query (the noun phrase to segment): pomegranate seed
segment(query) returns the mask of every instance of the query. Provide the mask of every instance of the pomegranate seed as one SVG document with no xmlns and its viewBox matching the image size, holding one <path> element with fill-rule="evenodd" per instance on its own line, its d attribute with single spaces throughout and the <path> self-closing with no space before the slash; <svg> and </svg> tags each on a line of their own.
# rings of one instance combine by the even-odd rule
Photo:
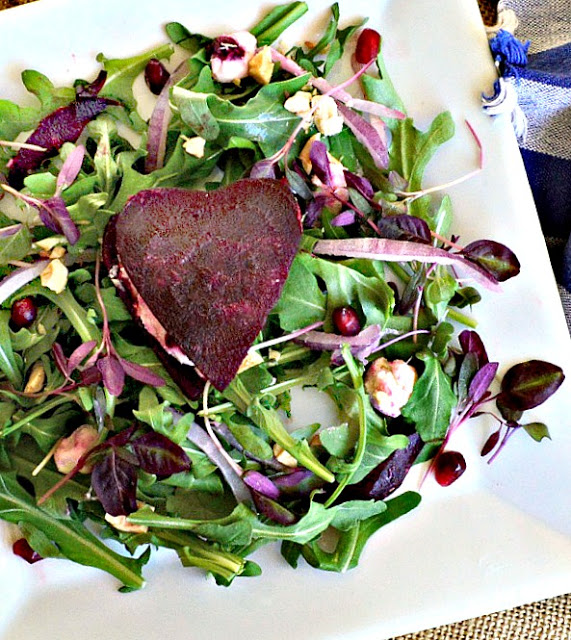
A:
<svg viewBox="0 0 571 640">
<path fill-rule="evenodd" d="M 434 472 L 436 481 L 442 486 L 448 486 L 457 480 L 464 472 L 466 468 L 466 463 L 462 454 L 455 451 L 446 451 L 440 454 L 439 454 L 435 462 Z"/>
<path fill-rule="evenodd" d="M 28 563 L 32 564 L 39 561 L 43 559 L 42 556 L 33 549 L 25 538 L 20 538 L 13 543 L 13 553 L 27 561 Z"/>
<path fill-rule="evenodd" d="M 378 55 L 380 47 L 381 37 L 377 31 L 366 27 L 360 34 L 356 45 L 355 56 L 356 61 L 360 64 L 367 64 Z"/>
<path fill-rule="evenodd" d="M 145 70 L 144 75 L 146 83 L 152 93 L 156 95 L 160 94 L 168 80 L 170 75 L 162 63 L 157 59 L 151 58 L 147 64 Z"/>
<path fill-rule="evenodd" d="M 339 334 L 348 337 L 357 335 L 360 331 L 361 328 L 358 316 L 355 310 L 349 306 L 345 306 L 343 307 L 337 307 L 333 312 L 332 317 L 335 328 Z"/>
<path fill-rule="evenodd" d="M 24 297 L 14 302 L 11 308 L 11 321 L 14 326 L 18 328 L 27 328 L 33 323 L 37 316 L 37 307 L 32 297 Z"/>
</svg>

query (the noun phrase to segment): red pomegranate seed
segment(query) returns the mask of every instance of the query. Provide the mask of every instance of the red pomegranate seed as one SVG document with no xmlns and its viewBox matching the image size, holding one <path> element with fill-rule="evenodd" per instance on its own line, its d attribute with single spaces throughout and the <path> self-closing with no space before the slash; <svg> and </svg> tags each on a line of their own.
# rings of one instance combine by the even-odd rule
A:
<svg viewBox="0 0 571 640">
<path fill-rule="evenodd" d="M 27 561 L 28 563 L 32 564 L 39 561 L 43 559 L 42 556 L 33 549 L 25 538 L 20 538 L 13 543 L 13 553 Z"/>
<path fill-rule="evenodd" d="M 348 337 L 357 335 L 360 331 L 361 328 L 358 316 L 355 310 L 349 306 L 345 306 L 343 307 L 337 307 L 333 312 L 332 317 L 335 328 L 339 334 Z"/>
<path fill-rule="evenodd" d="M 147 64 L 145 69 L 144 76 L 147 85 L 152 93 L 156 95 L 160 94 L 170 76 L 170 74 L 161 62 L 157 59 L 151 58 Z"/>
<path fill-rule="evenodd" d="M 18 328 L 27 328 L 33 323 L 37 316 L 37 307 L 32 297 L 24 297 L 14 302 L 11 308 L 11 321 L 14 326 Z"/>
<path fill-rule="evenodd" d="M 366 27 L 360 34 L 356 45 L 355 56 L 356 61 L 360 64 L 367 64 L 378 55 L 381 41 L 381 35 L 376 31 Z"/>
<path fill-rule="evenodd" d="M 455 451 L 446 451 L 438 455 L 435 462 L 434 472 L 436 481 L 442 486 L 448 486 L 457 480 L 464 472 L 466 468 L 466 463 L 462 454 Z"/>
</svg>

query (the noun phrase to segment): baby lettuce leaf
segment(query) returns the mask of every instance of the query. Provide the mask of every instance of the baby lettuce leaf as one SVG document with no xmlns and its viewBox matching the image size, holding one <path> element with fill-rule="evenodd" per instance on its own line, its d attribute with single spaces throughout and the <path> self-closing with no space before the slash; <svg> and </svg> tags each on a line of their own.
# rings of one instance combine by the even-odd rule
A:
<svg viewBox="0 0 571 640">
<path fill-rule="evenodd" d="M 123 557 L 109 549 L 97 538 L 73 515 L 67 518 L 57 517 L 37 507 L 32 497 L 21 487 L 13 473 L 2 473 L 0 477 L 0 517 L 15 524 L 26 524 L 38 529 L 57 546 L 61 553 L 69 559 L 80 564 L 95 567 L 108 572 L 119 580 L 126 588 L 139 589 L 144 585 L 141 570 L 146 560 L 146 556 L 136 559 Z"/>
</svg>

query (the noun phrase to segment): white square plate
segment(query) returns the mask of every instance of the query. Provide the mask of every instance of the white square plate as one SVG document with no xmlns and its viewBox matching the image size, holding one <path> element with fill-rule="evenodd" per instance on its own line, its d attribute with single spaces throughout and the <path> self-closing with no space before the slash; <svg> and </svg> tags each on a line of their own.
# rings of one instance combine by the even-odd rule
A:
<svg viewBox="0 0 571 640">
<path fill-rule="evenodd" d="M 450 444 L 466 453 L 469 468 L 459 482 L 444 490 L 430 480 L 423 487 L 424 501 L 418 509 L 379 532 L 367 546 L 358 569 L 343 575 L 322 574 L 302 565 L 296 572 L 287 566 L 276 549 L 265 549 L 255 556 L 265 570 L 261 578 L 237 580 L 229 590 L 217 586 L 194 570 L 182 569 L 172 556 L 162 556 L 147 566 L 145 590 L 127 595 L 117 593 L 115 580 L 97 571 L 50 559 L 31 566 L 13 556 L 7 544 L 0 551 L 0 639 L 5 640 L 57 640 L 74 637 L 90 640 L 109 638 L 157 640 L 170 637 L 217 640 L 224 638 L 383 638 L 458 620 L 571 591 L 571 437 L 568 382 L 551 400 L 531 414 L 549 425 L 553 440 L 535 444 L 523 432 L 515 437 L 491 467 L 478 454 L 490 426 L 480 422 L 464 426 Z M 486 166 L 476 177 L 450 190 L 459 232 L 465 242 L 489 236 L 512 247 L 522 263 L 521 276 L 504 284 L 504 294 L 488 294 L 475 310 L 489 354 L 506 368 L 515 362 L 532 357 L 553 361 L 571 373 L 570 341 L 527 180 L 507 117 L 491 120 L 480 111 L 480 92 L 490 92 L 495 74 L 476 0 L 341 0 L 343 21 L 361 15 L 383 34 L 385 55 L 394 83 L 421 129 L 441 110 L 450 109 L 457 124 L 458 135 L 440 151 L 427 176 L 427 183 L 444 183 L 476 167 L 478 152 L 463 120 L 468 119 L 482 138 Z M 94 76 L 98 51 L 112 58 L 132 55 L 166 40 L 161 26 L 176 19 L 193 30 L 216 34 L 252 25 L 271 3 L 247 0 L 210 3 L 191 0 L 43 0 L 0 14 L 0 97 L 23 98 L 19 74 L 25 67 L 43 71 L 57 84 Z M 329 1 L 311 0 L 309 17 L 287 37 L 306 39 L 327 22 Z"/>
</svg>

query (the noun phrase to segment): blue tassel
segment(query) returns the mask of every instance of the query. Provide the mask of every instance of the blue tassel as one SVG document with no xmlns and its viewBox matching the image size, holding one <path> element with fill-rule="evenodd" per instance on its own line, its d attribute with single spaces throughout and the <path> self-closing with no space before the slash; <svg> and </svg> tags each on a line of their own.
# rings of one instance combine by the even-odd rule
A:
<svg viewBox="0 0 571 640">
<path fill-rule="evenodd" d="M 519 75 L 519 70 L 527 65 L 527 52 L 531 42 L 523 43 L 515 38 L 513 34 L 506 30 L 500 29 L 494 37 L 489 41 L 489 45 L 500 74 L 502 77 L 513 77 L 517 78 Z"/>
</svg>

